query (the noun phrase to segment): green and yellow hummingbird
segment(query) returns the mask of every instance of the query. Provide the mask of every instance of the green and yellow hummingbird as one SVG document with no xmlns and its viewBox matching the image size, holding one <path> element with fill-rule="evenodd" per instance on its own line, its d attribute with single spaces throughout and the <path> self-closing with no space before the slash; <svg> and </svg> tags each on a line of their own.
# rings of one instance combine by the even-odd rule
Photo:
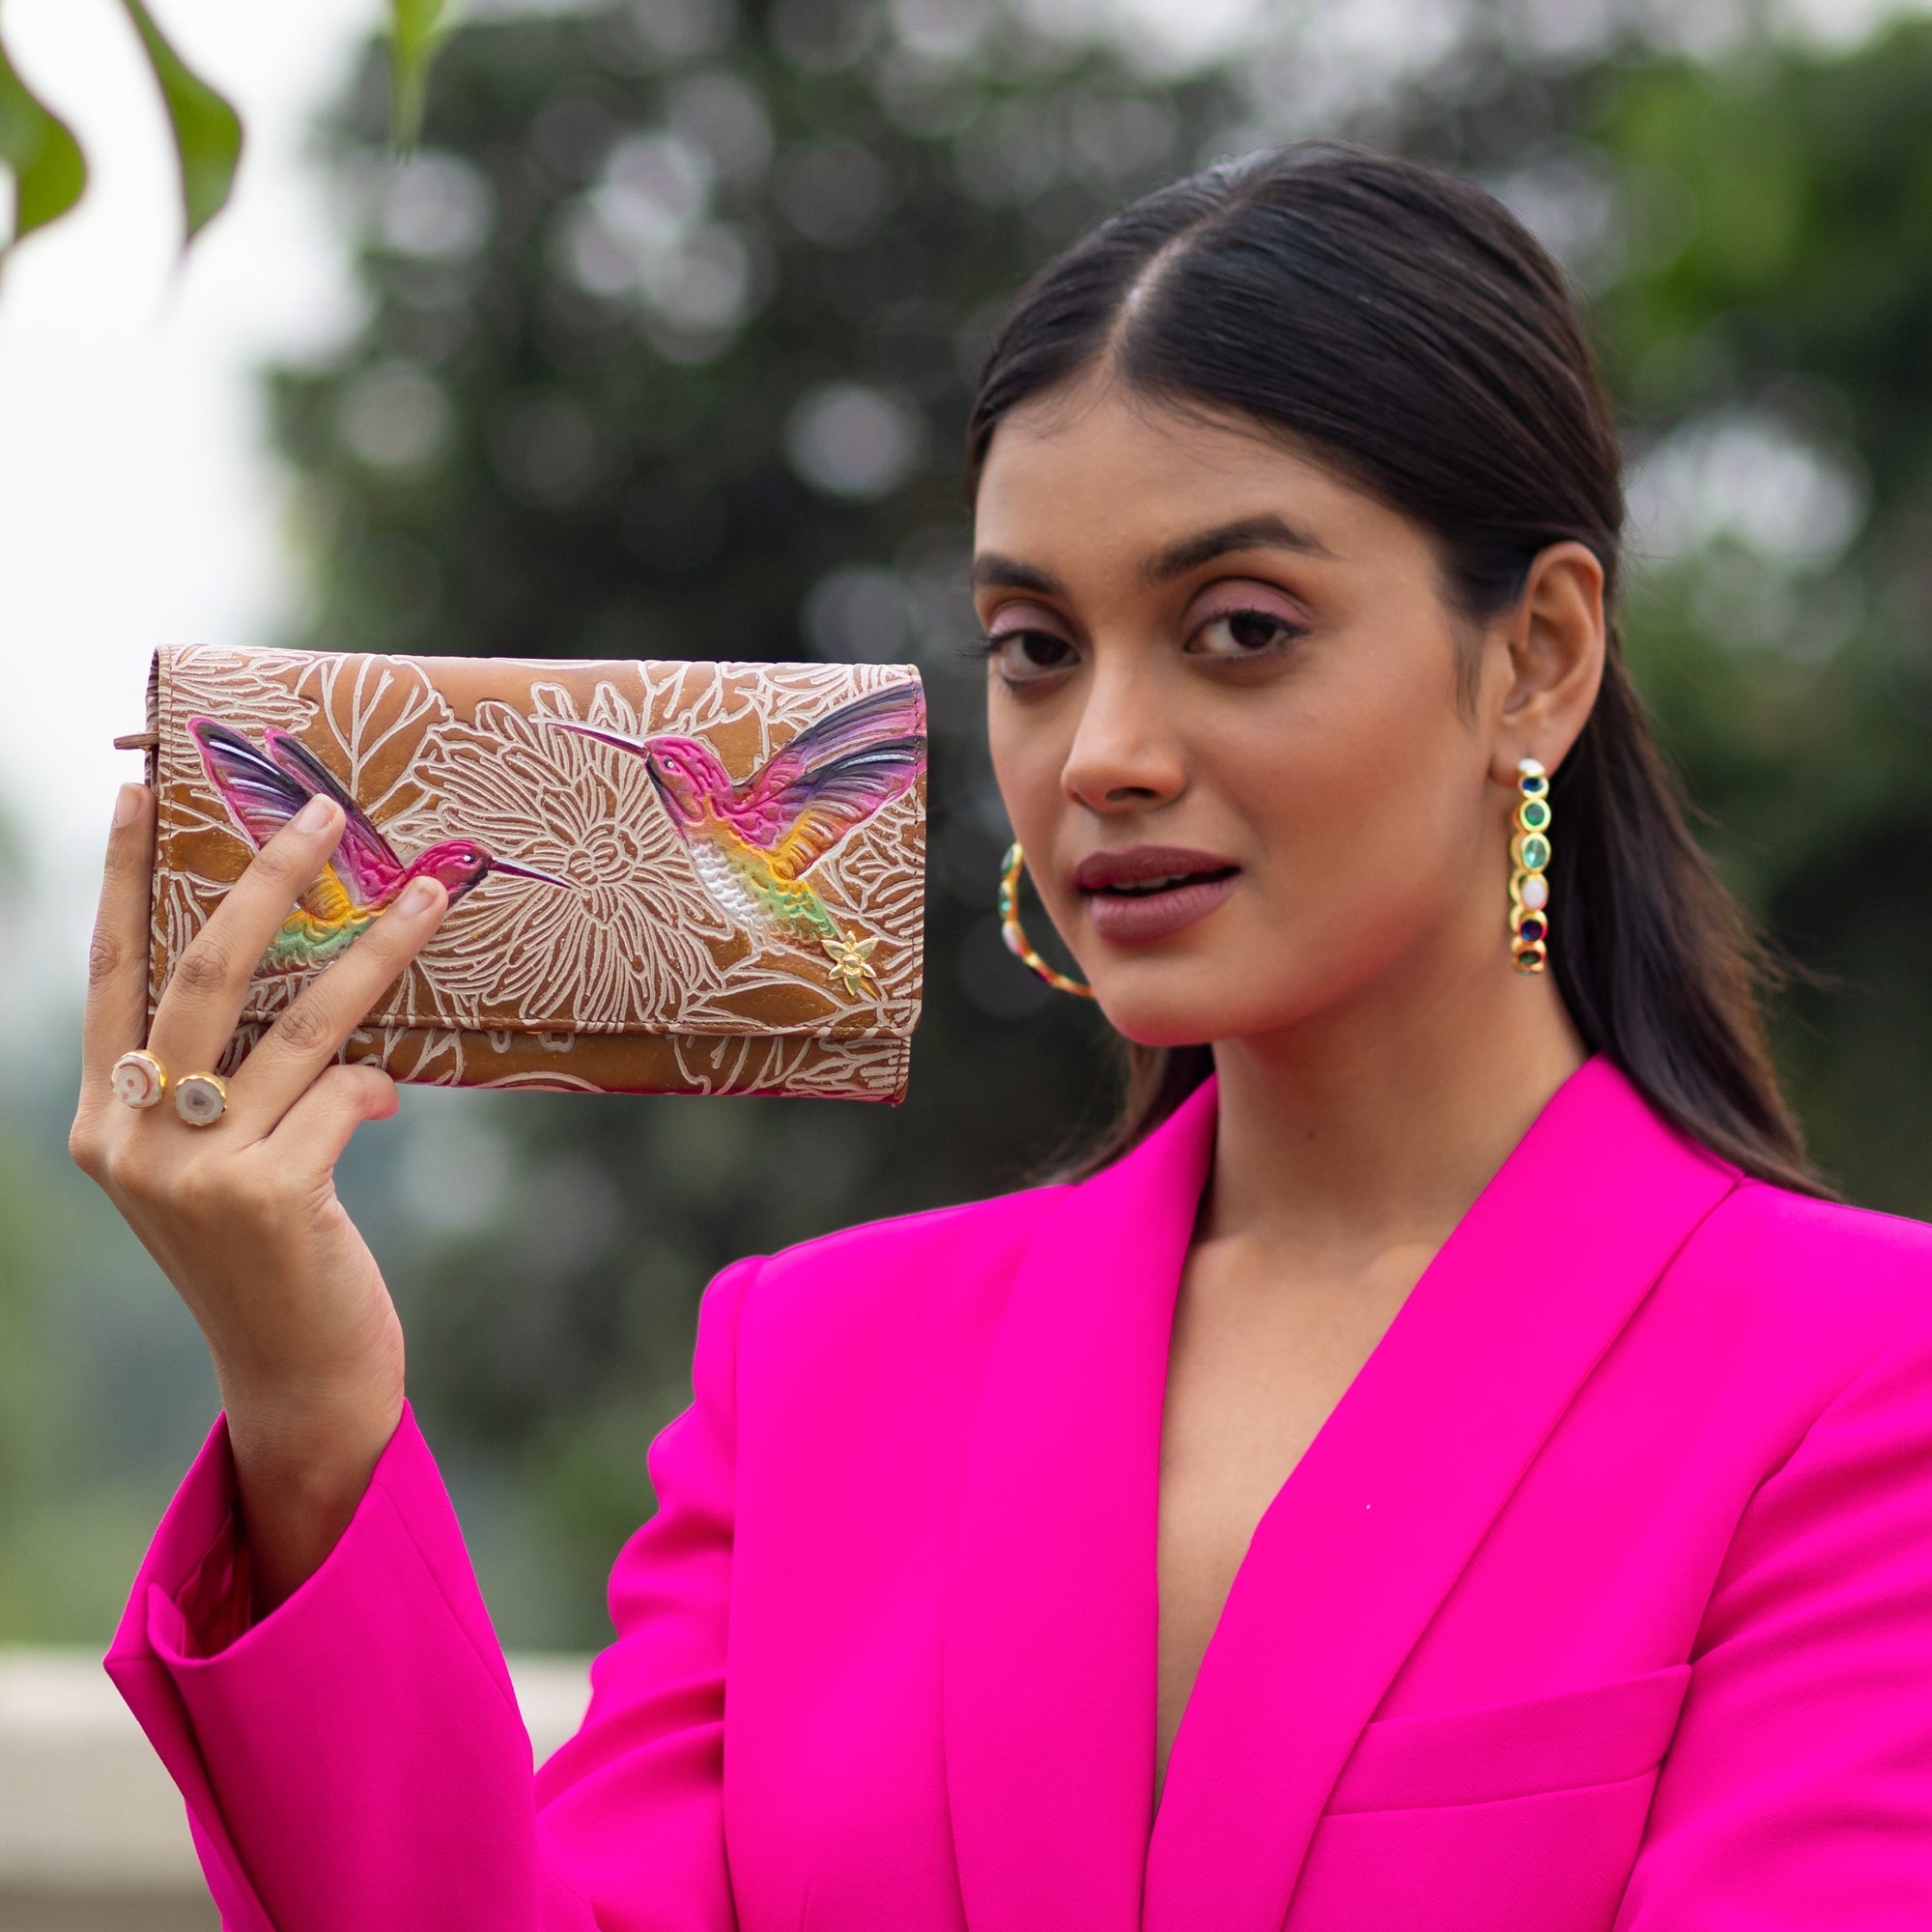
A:
<svg viewBox="0 0 1932 1932">
<path fill-rule="evenodd" d="M 849 994 L 876 977 L 868 961 L 878 940 L 843 931 L 806 874 L 852 831 L 918 782 L 925 768 L 925 718 L 922 689 L 915 683 L 895 683 L 862 696 L 805 728 L 749 777 L 734 783 L 713 748 L 695 738 L 666 734 L 639 740 L 599 727 L 552 719 L 554 725 L 639 756 L 711 902 L 739 927 L 822 948 Z"/>
</svg>

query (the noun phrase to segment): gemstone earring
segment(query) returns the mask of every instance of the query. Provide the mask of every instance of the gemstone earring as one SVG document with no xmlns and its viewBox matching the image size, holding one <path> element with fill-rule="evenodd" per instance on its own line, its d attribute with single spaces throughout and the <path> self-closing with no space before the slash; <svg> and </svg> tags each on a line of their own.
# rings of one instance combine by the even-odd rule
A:
<svg viewBox="0 0 1932 1932">
<path fill-rule="evenodd" d="M 1511 845 L 1512 874 L 1509 882 L 1511 944 L 1515 969 L 1524 973 L 1544 971 L 1547 959 L 1548 883 L 1546 874 L 1551 852 L 1548 831 L 1551 820 L 1548 774 L 1539 760 L 1525 757 L 1519 762 L 1519 800 L 1512 819 L 1516 830 Z"/>
<path fill-rule="evenodd" d="M 1031 945 L 1021 925 L 1018 909 L 1019 887 L 1024 864 L 1024 853 L 1019 840 L 1010 845 L 1004 861 L 998 895 L 998 906 L 1004 941 L 1009 951 L 1042 980 L 1058 990 L 1091 999 L 1096 997 L 1090 986 L 1054 969 Z"/>
</svg>

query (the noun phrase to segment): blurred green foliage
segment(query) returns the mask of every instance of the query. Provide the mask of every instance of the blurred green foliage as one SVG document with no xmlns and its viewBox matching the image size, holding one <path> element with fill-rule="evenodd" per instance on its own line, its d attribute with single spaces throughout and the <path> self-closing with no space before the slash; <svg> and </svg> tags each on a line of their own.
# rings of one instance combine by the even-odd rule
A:
<svg viewBox="0 0 1932 1932">
<path fill-rule="evenodd" d="M 31 92 L 0 45 L 0 162 L 11 179 L 14 191 L 13 233 L 0 252 L 0 258 L 18 240 L 63 215 L 79 200 L 87 183 L 87 168 L 80 147 L 67 125 Z"/>
<path fill-rule="evenodd" d="M 390 31 L 391 139 L 400 147 L 412 146 L 419 133 L 424 105 L 428 69 L 449 29 L 443 0 L 392 0 Z"/>
<path fill-rule="evenodd" d="M 0 1641 L 106 1641 L 154 1521 L 213 1415 L 214 1382 L 198 1333 L 151 1264 L 89 1181 L 67 1162 L 64 1144 L 72 1090 L 67 1067 L 51 1078 L 10 1064 L 4 1070 L 5 1107 L 0 1109 Z"/>
<path fill-rule="evenodd" d="M 222 209 L 232 190 L 242 145 L 242 124 L 231 103 L 183 60 L 144 0 L 120 0 L 163 101 L 179 174 L 185 246 Z M 27 235 L 59 219 L 79 203 L 88 184 L 88 171 L 81 148 L 66 123 L 30 89 L 0 45 L 0 167 L 11 180 L 14 206 L 11 233 L 0 242 L 0 259 Z"/>
<path fill-rule="evenodd" d="M 164 107 L 176 158 L 185 247 L 226 204 L 233 190 L 243 143 L 242 122 L 231 102 L 183 60 L 145 0 L 119 0 L 147 59 Z M 12 233 L 0 242 L 0 259 L 29 234 L 57 220 L 79 203 L 88 184 L 88 171 L 81 147 L 68 125 L 30 89 L 0 45 L 0 166 L 14 189 Z M 429 68 L 449 29 L 443 0 L 389 0 L 388 43 L 392 138 L 400 148 L 412 144 L 420 128 Z"/>
<path fill-rule="evenodd" d="M 403 1122 L 353 1149 L 344 1185 L 391 1273 L 410 1333 L 412 1394 L 455 1490 L 494 1610 L 509 1641 L 590 1645 L 603 1634 L 602 1581 L 617 1543 L 650 1508 L 642 1447 L 686 1396 L 696 1294 L 722 1263 L 842 1224 L 1016 1185 L 1109 1103 L 1108 1045 L 1090 1009 L 1046 995 L 1001 949 L 991 906 L 1005 824 L 988 771 L 961 572 L 970 534 L 958 456 L 973 375 L 1001 306 L 1046 255 L 1141 187 L 1263 139 L 1349 132 L 1467 171 L 1510 199 L 1579 276 L 1628 420 L 1634 517 L 1624 633 L 1718 859 L 1788 952 L 1825 979 L 1793 987 L 1776 1019 L 1780 1056 L 1821 1157 L 1855 1200 L 1932 1215 L 1924 1145 L 1932 1103 L 1932 649 L 1927 642 L 1932 270 L 1932 26 L 1829 54 L 1749 39 L 1700 64 L 1616 28 L 1531 44 L 1515 13 L 1353 68 L 1319 14 L 1188 78 L 1159 75 L 1117 44 L 1053 38 L 995 0 L 621 0 L 594 14 L 474 23 L 442 44 L 418 152 L 398 162 L 386 149 L 392 99 L 380 48 L 324 129 L 324 155 L 352 211 L 365 321 L 335 355 L 270 378 L 274 437 L 295 474 L 313 595 L 293 635 L 327 648 L 544 655 L 915 658 L 927 677 L 933 724 L 927 1000 L 904 1107 L 409 1094 Z M 0 1272 L 0 1328 L 35 1318 Z"/>
<path fill-rule="evenodd" d="M 185 241 L 189 242 L 228 201 L 241 157 L 242 128 L 234 106 L 185 64 L 162 33 L 143 0 L 122 0 L 138 35 L 162 97 L 176 151 Z"/>
<path fill-rule="evenodd" d="M 1797 987 L 1779 1033 L 1781 1058 L 1818 1154 L 1855 1200 L 1932 1215 L 1932 26 L 1915 21 L 1848 59 L 1755 60 L 1716 78 L 1683 62 L 1624 76 L 1605 90 L 1598 127 L 1605 150 L 1639 183 L 1667 184 L 1683 243 L 1621 275 L 1605 293 L 1602 309 L 1655 470 L 1668 471 L 1673 450 L 1702 464 L 1707 542 L 1639 582 L 1631 623 L 1637 663 L 1698 800 L 1715 814 L 1714 846 L 1792 955 L 1833 977 L 1828 984 Z"/>
</svg>

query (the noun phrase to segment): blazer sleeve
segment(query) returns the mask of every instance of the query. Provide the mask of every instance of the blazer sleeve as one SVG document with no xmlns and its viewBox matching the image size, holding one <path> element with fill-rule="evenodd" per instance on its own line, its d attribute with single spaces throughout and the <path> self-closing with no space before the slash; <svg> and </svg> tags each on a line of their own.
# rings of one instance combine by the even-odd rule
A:
<svg viewBox="0 0 1932 1932">
<path fill-rule="evenodd" d="M 591 1703 L 581 1730 L 539 1772 L 443 1482 L 408 1408 L 351 1522 L 321 1568 L 265 1619 L 247 1622 L 247 1568 L 225 1425 L 219 1421 L 157 1528 L 105 1665 L 183 1792 L 205 1874 L 227 1932 L 330 1932 L 392 1924 L 435 1932 L 722 1932 L 735 1926 L 722 1824 L 722 1733 L 733 1517 L 736 1329 L 756 1260 L 724 1269 L 700 1301 L 692 1405 L 659 1434 L 646 1455 L 659 1509 L 622 1549 L 610 1587 L 616 1639 L 593 1663 Z"/>
<path fill-rule="evenodd" d="M 1932 1925 L 1932 1328 L 1922 1323 L 1840 1394 L 1751 1498 L 1721 1567 L 1691 1659 L 1693 1678 L 1614 1932 L 1690 1932 L 1690 1927 L 1894 1932 Z"/>
</svg>

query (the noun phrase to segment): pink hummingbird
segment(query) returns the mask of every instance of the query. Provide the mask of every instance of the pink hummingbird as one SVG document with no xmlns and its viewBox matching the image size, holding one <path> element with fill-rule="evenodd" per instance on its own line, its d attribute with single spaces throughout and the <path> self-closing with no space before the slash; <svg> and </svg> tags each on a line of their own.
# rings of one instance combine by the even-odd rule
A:
<svg viewBox="0 0 1932 1932">
<path fill-rule="evenodd" d="M 735 783 L 711 746 L 693 738 L 667 734 L 639 740 L 599 727 L 550 719 L 555 726 L 643 757 L 647 773 L 711 902 L 740 927 L 821 947 L 850 994 L 875 976 L 868 960 L 878 939 L 846 934 L 805 875 L 848 834 L 919 781 L 925 765 L 925 716 L 921 687 L 897 682 L 865 695 L 800 731 L 757 770 Z"/>
<path fill-rule="evenodd" d="M 406 865 L 334 775 L 295 735 L 275 727 L 267 730 L 261 751 L 236 730 L 209 717 L 194 717 L 188 724 L 210 779 L 235 822 L 258 849 L 317 793 L 330 797 L 343 809 L 346 824 L 332 858 L 275 935 L 261 964 L 266 972 L 294 972 L 321 965 L 347 948 L 414 877 L 431 876 L 442 883 L 453 904 L 494 871 L 563 887 L 567 881 L 497 858 L 477 840 L 458 838 L 438 842 Z"/>
</svg>

